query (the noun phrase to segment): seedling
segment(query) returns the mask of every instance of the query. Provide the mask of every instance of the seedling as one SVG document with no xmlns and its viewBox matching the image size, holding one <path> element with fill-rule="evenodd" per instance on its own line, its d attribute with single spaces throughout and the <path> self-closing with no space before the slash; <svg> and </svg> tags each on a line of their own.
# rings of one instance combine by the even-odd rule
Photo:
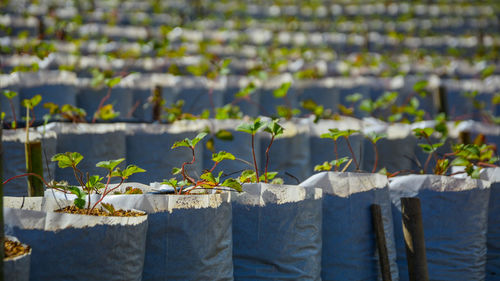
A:
<svg viewBox="0 0 500 281">
<path fill-rule="evenodd" d="M 95 123 L 97 119 L 106 120 L 111 120 L 119 116 L 119 113 L 114 111 L 112 103 L 105 105 L 105 103 L 111 96 L 112 88 L 121 82 L 121 76 L 109 77 L 107 78 L 105 73 L 95 69 L 92 73 L 93 75 L 92 84 L 94 87 L 98 87 L 103 84 L 107 86 L 108 89 L 106 94 L 101 100 L 96 111 L 93 116 L 92 123 Z"/>
<path fill-rule="evenodd" d="M 253 157 L 254 171 L 248 170 L 243 171 L 240 177 L 240 182 L 258 182 L 262 181 L 266 183 L 273 179 L 273 183 L 278 183 L 283 181 L 281 180 L 274 179 L 278 173 L 268 172 L 268 167 L 270 158 L 269 153 L 271 147 L 276 137 L 283 134 L 284 128 L 275 120 L 268 122 L 262 122 L 259 117 L 252 123 L 243 123 L 238 126 L 236 130 L 244 132 L 251 134 L 252 157 Z M 259 171 L 256 160 L 254 143 L 255 139 L 255 135 L 260 129 L 264 129 L 264 131 L 271 134 L 271 139 L 265 153 L 266 155 L 266 162 L 264 171 L 264 175 L 259 175 Z"/>
<path fill-rule="evenodd" d="M 289 120 L 294 116 L 300 114 L 300 110 L 292 108 L 291 103 L 287 96 L 289 90 L 291 86 L 291 82 L 286 82 L 282 84 L 281 85 L 281 86 L 273 91 L 273 96 L 276 98 L 283 98 L 285 105 L 280 105 L 276 106 L 276 111 L 279 117 L 286 118 L 284 119 Z"/>
<path fill-rule="evenodd" d="M 254 169 L 256 176 L 257 179 L 260 179 L 259 174 L 259 170 L 257 166 L 257 163 L 255 153 L 255 135 L 258 131 L 266 126 L 266 123 L 261 121 L 260 118 L 256 118 L 253 123 L 243 123 L 239 125 L 235 130 L 245 132 L 251 134 L 251 145 L 253 161 L 254 165 Z"/>
<path fill-rule="evenodd" d="M 436 152 L 438 148 L 444 145 L 444 140 L 433 144 L 430 138 L 435 131 L 435 128 L 417 128 L 413 130 L 415 136 L 420 139 L 425 139 L 427 143 L 422 144 L 418 144 L 422 149 L 425 153 L 429 154 L 423 167 L 422 173 L 425 173 L 433 156 L 437 164 L 441 166 L 440 171 L 445 167 L 442 165 L 447 164 L 443 161 L 438 161 L 438 157 L 436 156 Z"/>
<path fill-rule="evenodd" d="M 172 178 L 163 182 L 165 184 L 172 186 L 175 194 L 188 194 L 192 191 L 199 188 L 210 189 L 217 189 L 221 187 L 226 187 L 239 192 L 242 191 L 241 186 L 235 179 L 229 178 L 223 181 L 221 179 L 224 172 L 220 171 L 217 176 L 213 175 L 214 170 L 221 161 L 226 160 L 236 160 L 233 154 L 223 151 L 221 151 L 212 155 L 212 160 L 214 164 L 211 169 L 206 171 L 197 179 L 189 175 L 185 166 L 194 164 L 196 160 L 195 149 L 196 146 L 208 133 L 202 132 L 192 139 L 186 138 L 184 140 L 178 141 L 173 144 L 172 149 L 180 147 L 186 147 L 190 149 L 192 154 L 192 160 L 188 162 L 184 162 L 180 168 L 173 168 L 172 174 L 176 175 L 179 174 L 182 176 L 182 180 Z"/>
<path fill-rule="evenodd" d="M 265 153 L 266 155 L 266 161 L 264 175 L 264 180 L 266 184 L 268 181 L 268 172 L 269 156 L 269 152 L 275 138 L 276 137 L 283 134 L 284 128 L 280 125 L 279 125 L 277 120 L 273 120 L 267 124 L 267 127 L 263 130 L 271 134 L 271 139 Z"/>
<path fill-rule="evenodd" d="M 376 143 L 381 139 L 386 137 L 388 135 L 384 134 L 380 134 L 374 133 L 373 132 L 365 135 L 370 141 L 372 144 L 374 149 L 374 153 L 375 157 L 374 164 L 372 171 L 372 173 L 375 173 L 377 168 L 379 156 L 377 147 Z"/>
<path fill-rule="evenodd" d="M 13 99 L 19 94 L 16 92 L 8 90 L 4 90 L 3 92 L 4 96 L 8 99 L 10 107 L 12 114 L 13 119 L 11 124 L 11 128 L 13 129 L 17 129 L 17 124 L 16 113 L 14 108 Z"/>
<path fill-rule="evenodd" d="M 352 129 L 344 130 L 340 130 L 336 128 L 332 129 L 329 129 L 329 133 L 325 133 L 320 136 L 322 138 L 329 138 L 333 140 L 334 142 L 334 147 L 335 161 L 330 164 L 335 167 L 335 171 L 338 171 L 339 168 L 342 163 L 346 162 L 346 160 L 340 160 L 338 154 L 337 141 L 340 137 L 344 137 L 344 139 L 345 139 L 356 167 L 356 170 L 359 170 L 359 165 L 349 140 L 349 137 L 353 134 L 359 132 L 358 130 L 350 130 Z"/>
<path fill-rule="evenodd" d="M 146 171 L 135 165 L 129 165 L 123 170 L 117 166 L 126 159 L 122 158 L 115 160 L 97 162 L 96 167 L 105 168 L 108 172 L 106 176 L 106 183 L 103 183 L 104 178 L 98 175 L 89 176 L 89 173 L 85 173 L 76 166 L 83 160 L 83 156 L 77 152 L 58 153 L 52 157 L 50 161 L 57 162 L 60 168 L 72 168 L 75 178 L 80 186 L 69 185 L 67 182 L 58 182 L 54 181 L 48 182 L 40 175 L 33 173 L 28 173 L 12 177 L 6 180 L 3 184 L 7 183 L 14 179 L 27 176 L 34 176 L 41 180 L 47 188 L 51 188 L 66 193 L 73 193 L 76 197 L 73 203 L 78 209 L 87 209 L 87 214 L 90 214 L 95 207 L 109 194 L 119 188 L 127 178 L 136 173 L 144 172 Z M 91 194 L 101 194 L 100 198 L 91 207 L 91 202 L 90 198 Z M 110 187 L 110 182 L 112 178 L 119 178 L 120 182 L 113 187 Z"/>
<path fill-rule="evenodd" d="M 65 104 L 61 106 L 51 102 L 48 102 L 43 105 L 43 107 L 48 109 L 49 113 L 43 118 L 47 120 L 52 119 L 59 119 L 68 120 L 74 123 L 80 123 L 85 122 L 86 114 L 85 110 L 69 104 Z"/>
</svg>

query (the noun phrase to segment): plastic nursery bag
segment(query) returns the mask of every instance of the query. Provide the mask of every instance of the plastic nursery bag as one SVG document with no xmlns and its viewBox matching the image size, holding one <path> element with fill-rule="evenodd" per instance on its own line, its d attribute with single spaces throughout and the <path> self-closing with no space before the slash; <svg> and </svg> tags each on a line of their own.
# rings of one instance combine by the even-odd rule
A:
<svg viewBox="0 0 500 281">
<path fill-rule="evenodd" d="M 500 275 L 500 168 L 491 168 L 483 169 L 481 172 L 480 178 L 491 182 L 490 197 L 489 201 L 488 214 L 487 248 L 486 276 L 486 280 L 497 280 Z"/>
<path fill-rule="evenodd" d="M 183 140 L 185 137 L 192 138 L 205 128 L 207 123 L 196 119 L 196 122 L 190 121 L 180 121 L 170 125 L 160 124 L 126 124 L 126 161 L 130 164 L 134 164 L 146 170 L 148 172 L 131 175 L 130 180 L 142 182 L 148 182 L 152 179 L 160 181 L 168 177 L 171 172 L 173 167 L 181 167 L 182 163 L 191 161 L 192 157 L 191 152 L 188 148 L 184 147 L 171 149 L 172 145 L 177 141 Z M 195 150 L 196 160 L 195 164 L 185 166 L 190 174 L 201 174 L 201 163 L 203 163 L 203 153 L 199 144 Z"/>
<path fill-rule="evenodd" d="M 143 280 L 233 280 L 232 245 L 232 239 L 231 226 L 232 218 L 229 192 L 219 194 L 187 195 L 166 195 L 154 194 L 132 195 L 122 195 L 108 196 L 103 200 L 109 203 L 113 203 L 115 207 L 127 209 L 131 208 L 143 210 L 148 213 L 149 226 L 147 235 L 146 256 L 143 276 Z"/>
<path fill-rule="evenodd" d="M 32 248 L 29 252 L 23 255 L 8 259 L 4 261 L 4 280 L 13 281 L 28 281 L 30 277 L 29 272 L 30 274 L 30 264 Z M 19 240 L 12 236 L 6 236 L 5 238 L 11 241 L 19 242 Z M 26 246 L 25 244 L 22 245 Z"/>
<path fill-rule="evenodd" d="M 389 186 L 392 205 L 397 254 L 397 261 L 401 280 L 409 280 L 405 246 L 402 228 L 400 197 L 415 197 L 420 198 L 423 222 L 428 269 L 430 280 L 485 280 L 486 252 L 486 242 L 488 203 L 490 192 L 490 183 L 485 181 L 434 175 L 408 175 L 391 179 Z"/>
<path fill-rule="evenodd" d="M 233 248 L 234 276 L 236 280 L 320 280 L 321 260 L 321 200 L 322 194 L 320 189 L 288 185 L 275 185 L 260 183 L 256 184 L 245 184 L 243 188 L 244 192 L 237 194 L 233 194 Z"/>
<path fill-rule="evenodd" d="M 46 126 L 46 130 L 56 132 L 57 136 L 57 152 L 61 153 L 77 151 L 83 155 L 84 159 L 79 163 L 78 168 L 91 174 L 103 174 L 105 170 L 94 165 L 100 161 L 120 158 L 126 156 L 125 125 L 120 123 L 106 124 L 86 124 L 80 123 L 76 124 L 62 123 L 52 123 Z M 73 184 L 77 184 L 72 168 L 61 168 L 57 167 L 55 175 L 51 175 L 58 181 L 65 180 Z M 54 155 L 48 155 L 49 159 Z"/>
<path fill-rule="evenodd" d="M 322 188 L 323 192 L 323 226 L 322 275 L 322 280 L 376 280 L 381 278 L 378 253 L 370 208 L 372 204 L 380 205 L 382 212 L 385 236 L 391 269 L 392 280 L 398 280 L 398 276 L 391 208 L 387 178 L 381 174 L 357 173 L 324 172 L 314 175 L 299 185 L 301 186 Z"/>
<path fill-rule="evenodd" d="M 9 208 L 4 208 L 6 233 L 14 235 L 33 248 L 31 263 L 31 280 L 117 280 L 132 280 L 137 281 L 142 280 L 142 274 L 148 221 L 147 216 L 131 217 L 116 217 L 92 216 Z M 41 206 L 43 198 L 39 198 Z"/>
</svg>

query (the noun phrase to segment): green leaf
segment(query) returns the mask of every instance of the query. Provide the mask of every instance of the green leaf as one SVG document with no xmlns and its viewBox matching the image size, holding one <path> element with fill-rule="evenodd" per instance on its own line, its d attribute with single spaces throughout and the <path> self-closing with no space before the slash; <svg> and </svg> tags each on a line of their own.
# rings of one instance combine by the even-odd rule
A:
<svg viewBox="0 0 500 281">
<path fill-rule="evenodd" d="M 386 138 L 387 136 L 387 134 L 383 133 L 370 132 L 370 133 L 365 134 L 366 137 L 374 143 L 375 143 L 381 139 Z"/>
<path fill-rule="evenodd" d="M 315 102 L 311 99 L 306 99 L 308 100 L 301 101 L 301 106 L 305 109 L 314 112 L 315 110 L 318 106 L 316 102 Z"/>
<path fill-rule="evenodd" d="M 9 99 L 12 99 L 18 95 L 17 92 L 8 90 L 4 90 L 3 93 L 4 96 Z"/>
<path fill-rule="evenodd" d="M 185 140 L 175 142 L 172 147 L 172 149 L 182 146 L 194 148 L 199 141 L 204 138 L 207 134 L 206 132 L 201 132 L 194 138 L 192 140 L 188 138 L 183 139 Z"/>
<path fill-rule="evenodd" d="M 175 167 L 171 169 L 173 170 L 170 172 L 174 175 L 180 174 L 182 170 L 179 168 Z"/>
<path fill-rule="evenodd" d="M 212 161 L 216 162 L 220 162 L 223 160 L 235 160 L 235 156 L 232 154 L 228 152 L 224 151 L 220 151 L 220 152 L 212 154 Z"/>
<path fill-rule="evenodd" d="M 351 94 L 347 96 L 346 96 L 345 100 L 348 102 L 355 103 L 358 101 L 360 101 L 363 97 L 363 95 L 359 93 L 353 93 L 355 94 Z"/>
<path fill-rule="evenodd" d="M 365 99 L 364 101 L 363 99 L 359 105 L 359 109 L 368 113 L 370 113 L 374 111 L 375 109 L 374 102 L 371 100 Z"/>
<path fill-rule="evenodd" d="M 107 79 L 105 81 L 106 85 L 110 88 L 112 88 L 119 83 L 120 83 L 121 79 L 121 77 L 113 77 L 115 78 Z"/>
<path fill-rule="evenodd" d="M 103 106 L 94 114 L 96 114 L 96 118 L 103 120 L 112 120 L 116 118 L 120 115 L 120 113 L 115 111 L 112 104 L 107 104 Z"/>
<path fill-rule="evenodd" d="M 416 137 L 421 138 L 423 137 L 426 138 L 430 137 L 433 133 L 434 132 L 434 128 L 429 128 L 431 127 L 427 128 L 423 128 L 425 129 L 419 128 L 412 129 Z"/>
<path fill-rule="evenodd" d="M 486 68 L 482 70 L 481 75 L 482 79 L 484 79 L 490 76 L 495 73 L 496 66 L 492 64 L 492 65 L 487 66 Z"/>
<path fill-rule="evenodd" d="M 402 119 L 403 115 L 401 113 L 397 113 L 392 115 L 391 114 L 388 118 L 388 121 L 391 122 L 396 122 Z"/>
<path fill-rule="evenodd" d="M 480 171 L 481 169 L 479 168 L 475 168 L 470 175 L 471 178 L 475 179 L 479 179 L 480 177 Z"/>
<path fill-rule="evenodd" d="M 239 178 L 239 182 L 244 183 L 252 182 L 256 182 L 256 174 L 254 170 L 244 170 L 241 174 Z"/>
<path fill-rule="evenodd" d="M 86 200 L 82 198 L 78 198 L 74 199 L 74 202 L 73 202 L 76 207 L 80 209 L 84 209 L 85 208 Z"/>
<path fill-rule="evenodd" d="M 427 144 L 418 144 L 422 149 L 425 153 L 431 153 L 435 151 L 433 150 L 431 145 Z"/>
<path fill-rule="evenodd" d="M 126 179 L 132 175 L 136 173 L 140 173 L 145 172 L 147 171 L 135 165 L 128 165 L 126 169 L 122 172 L 122 178 Z"/>
<path fill-rule="evenodd" d="M 416 82 L 413 87 L 413 88 L 415 92 L 419 92 L 424 91 L 428 84 L 428 81 L 424 80 L 423 80 Z"/>
<path fill-rule="evenodd" d="M 169 185 L 175 188 L 178 187 L 178 183 L 177 179 L 173 178 L 172 178 L 168 180 L 165 180 L 161 183 L 164 184 Z"/>
<path fill-rule="evenodd" d="M 491 100 L 492 104 L 496 105 L 500 104 L 500 93 L 496 93 L 496 95 L 495 93 Z"/>
<path fill-rule="evenodd" d="M 88 188 L 97 189 L 95 190 L 100 189 L 104 187 L 104 185 L 101 181 L 103 180 L 103 178 L 97 175 L 92 175 L 94 176 L 90 176 L 88 182 L 87 180 L 86 187 Z"/>
<path fill-rule="evenodd" d="M 257 88 L 255 84 L 253 83 L 249 83 L 247 86 L 242 89 L 237 93 L 235 94 L 235 98 L 245 98 L 251 95 Z"/>
<path fill-rule="evenodd" d="M 455 158 L 451 163 L 452 166 L 468 166 L 470 163 L 467 159 L 461 158 Z"/>
<path fill-rule="evenodd" d="M 105 161 L 101 161 L 96 164 L 96 167 L 99 167 L 107 169 L 110 171 L 111 171 L 122 162 L 126 159 L 124 158 L 120 158 L 120 159 Z"/>
<path fill-rule="evenodd" d="M 40 103 L 42 99 L 41 95 L 36 95 L 29 99 L 23 99 L 22 104 L 22 106 L 27 108 L 32 109 Z"/>
<path fill-rule="evenodd" d="M 243 123 L 239 125 L 236 129 L 238 131 L 240 131 L 248 133 L 254 135 L 262 128 L 267 125 L 265 124 L 267 123 L 260 121 L 260 118 L 258 118 L 254 120 L 253 124 L 251 123 Z"/>
<path fill-rule="evenodd" d="M 226 141 L 232 141 L 234 138 L 233 134 L 230 131 L 222 129 L 218 131 L 217 131 L 215 135 L 216 138 Z"/>
<path fill-rule="evenodd" d="M 114 215 L 115 211 L 116 211 L 114 206 L 112 204 L 108 203 L 101 203 L 101 206 L 112 215 Z"/>
<path fill-rule="evenodd" d="M 232 178 L 228 178 L 221 184 L 219 185 L 221 186 L 228 187 L 233 189 L 239 192 L 242 192 L 242 187 L 240 183 L 236 180 Z"/>
<path fill-rule="evenodd" d="M 76 167 L 78 164 L 83 158 L 83 157 L 80 153 L 76 152 L 67 152 L 63 153 L 59 153 L 55 155 L 51 158 L 51 161 L 56 162 L 58 162 L 58 166 L 61 168 L 74 167 L 72 166 Z"/>
<path fill-rule="evenodd" d="M 273 94 L 275 98 L 282 98 L 286 96 L 291 85 L 291 82 L 286 82 L 282 84 L 281 85 L 278 89 L 277 89 L 273 91 Z"/>
<path fill-rule="evenodd" d="M 71 186 L 68 188 L 71 193 L 77 196 L 77 198 L 85 198 L 88 194 L 84 191 L 78 187 L 74 186 Z"/>
<path fill-rule="evenodd" d="M 267 172 L 267 179 L 270 180 L 274 179 L 278 174 L 278 172 Z M 261 174 L 263 175 L 260 175 L 260 181 L 264 181 L 265 179 L 265 174 Z"/>
<path fill-rule="evenodd" d="M 330 164 L 334 166 L 339 167 L 344 163 L 348 162 L 351 159 L 348 157 L 344 157 L 337 159 L 330 162 Z"/>
<path fill-rule="evenodd" d="M 314 171 L 330 171 L 333 167 L 334 166 L 330 163 L 326 161 L 321 165 L 317 165 L 314 167 Z"/>
<path fill-rule="evenodd" d="M 203 180 L 207 181 L 207 182 L 216 184 L 218 183 L 215 178 L 211 172 L 208 172 L 204 173 L 199 177 Z"/>
<path fill-rule="evenodd" d="M 277 136 L 283 134 L 284 129 L 279 123 L 278 125 L 278 120 L 273 120 L 273 121 L 268 123 L 267 126 L 264 130 L 274 136 Z"/>
</svg>

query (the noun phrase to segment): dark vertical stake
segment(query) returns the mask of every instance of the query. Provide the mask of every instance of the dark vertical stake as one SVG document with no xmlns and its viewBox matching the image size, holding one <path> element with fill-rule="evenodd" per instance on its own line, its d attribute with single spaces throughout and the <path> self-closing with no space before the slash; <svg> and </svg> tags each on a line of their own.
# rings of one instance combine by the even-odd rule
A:
<svg viewBox="0 0 500 281">
<path fill-rule="evenodd" d="M 43 178 L 43 164 L 42 149 L 42 145 L 40 141 L 32 141 L 27 145 L 27 149 L 29 149 L 29 159 L 27 163 L 27 173 L 34 173 L 39 175 Z M 44 185 L 42 181 L 38 178 L 34 176 L 28 176 L 28 190 L 29 196 L 44 196 Z"/>
<path fill-rule="evenodd" d="M 152 98 L 153 108 L 153 121 L 159 121 L 161 120 L 161 116 L 162 106 L 163 105 L 162 100 L 162 90 L 161 86 L 158 86 L 158 85 L 153 88 Z"/>
<path fill-rule="evenodd" d="M 2 137 L 3 127 L 3 121 L 0 121 L 0 240 L 1 244 L 0 251 L 0 281 L 4 281 L 4 270 L 3 261 L 5 256 L 4 249 L 4 241 L 5 237 L 4 231 L 3 202 L 3 155 L 2 140 L 1 142 Z"/>
<path fill-rule="evenodd" d="M 438 103 L 438 113 L 444 113 L 447 117 L 448 115 L 448 105 L 447 98 L 446 87 L 442 85 L 441 84 L 438 88 L 437 105 Z"/>
<path fill-rule="evenodd" d="M 402 223 L 405 242 L 408 267 L 409 279 L 411 281 L 425 281 L 429 280 L 426 256 L 424 234 L 422 215 L 420 201 L 418 198 L 401 198 Z"/>
<path fill-rule="evenodd" d="M 372 204 L 370 208 L 371 209 L 373 225 L 374 227 L 376 241 L 379 255 L 380 267 L 381 267 L 382 279 L 384 281 L 392 281 L 391 272 L 389 261 L 388 253 L 385 236 L 382 216 L 381 209 L 380 205 Z"/>
</svg>

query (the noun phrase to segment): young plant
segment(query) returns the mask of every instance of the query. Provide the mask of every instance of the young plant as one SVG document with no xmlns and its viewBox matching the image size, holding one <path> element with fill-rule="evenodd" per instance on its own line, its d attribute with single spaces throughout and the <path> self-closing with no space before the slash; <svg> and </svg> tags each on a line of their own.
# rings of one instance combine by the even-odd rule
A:
<svg viewBox="0 0 500 281">
<path fill-rule="evenodd" d="M 196 146 L 208 133 L 202 132 L 192 139 L 186 138 L 184 140 L 175 142 L 171 149 L 174 149 L 180 147 L 187 147 L 191 150 L 192 156 L 192 160 L 188 162 L 184 162 L 180 168 L 174 168 L 172 172 L 175 175 L 179 174 L 183 177 L 180 181 L 175 178 L 172 178 L 163 182 L 165 184 L 172 186 L 175 194 L 188 194 L 192 191 L 199 188 L 210 189 L 216 189 L 220 187 L 226 187 L 239 192 L 241 191 L 241 186 L 235 179 L 229 178 L 223 181 L 221 179 L 223 173 L 221 170 L 216 177 L 213 173 L 218 164 L 224 160 L 236 160 L 233 154 L 223 151 L 221 151 L 212 155 L 212 160 L 214 163 L 211 169 L 204 172 L 198 180 L 188 174 L 185 166 L 194 164 L 196 160 L 195 151 Z"/>
<path fill-rule="evenodd" d="M 350 130 L 352 129 L 344 130 L 340 130 L 336 128 L 332 129 L 329 129 L 329 133 L 325 133 L 320 136 L 322 138 L 329 138 L 333 140 L 334 144 L 335 162 L 332 163 L 333 166 L 335 166 L 335 171 L 339 171 L 338 170 L 341 164 L 347 161 L 348 160 L 343 160 L 338 158 L 338 154 L 337 141 L 340 137 L 344 137 L 344 139 L 345 139 L 356 167 L 356 170 L 359 170 L 359 165 L 349 140 L 349 137 L 353 134 L 359 132 L 358 130 Z"/>
<path fill-rule="evenodd" d="M 372 173 L 375 173 L 377 168 L 379 156 L 377 147 L 376 143 L 381 139 L 386 137 L 388 135 L 384 134 L 378 134 L 373 132 L 365 135 L 370 141 L 371 142 L 374 149 L 375 160 L 374 161 L 374 166 L 372 170 Z"/>
<path fill-rule="evenodd" d="M 450 166 L 464 166 L 464 172 L 472 178 L 479 178 L 480 170 L 486 167 L 496 167 L 495 163 L 500 159 L 495 155 L 495 149 L 493 146 L 485 144 L 458 144 L 453 147 L 453 153 L 445 156 L 454 156 L 455 158 L 451 161 Z"/>
<path fill-rule="evenodd" d="M 119 116 L 119 113 L 114 111 L 112 104 L 104 104 L 111 96 L 112 88 L 121 82 L 121 76 L 118 76 L 106 78 L 106 74 L 98 70 L 94 70 L 93 73 L 94 77 L 92 81 L 92 85 L 96 87 L 102 84 L 106 85 L 108 89 L 106 94 L 101 100 L 96 111 L 93 116 L 92 123 L 95 123 L 97 119 L 106 120 L 111 120 Z"/>
<path fill-rule="evenodd" d="M 435 128 L 417 128 L 413 130 L 415 136 L 420 139 L 425 139 L 427 143 L 418 144 L 422 149 L 425 153 L 429 154 L 423 167 L 422 173 L 426 172 L 431 159 L 434 157 L 437 164 L 441 166 L 441 168 L 439 168 L 439 172 L 445 172 L 442 171 L 444 167 L 445 161 L 439 161 L 438 157 L 436 156 L 436 152 L 438 148 L 444 145 L 444 140 L 433 144 L 430 138 L 435 131 Z"/>
<path fill-rule="evenodd" d="M 4 90 L 3 93 L 4 96 L 8 99 L 10 107 L 12 114 L 13 119 L 11 124 L 11 128 L 13 129 L 17 129 L 17 123 L 16 114 L 13 102 L 13 99 L 19 94 L 16 92 L 8 90 Z"/>
<path fill-rule="evenodd" d="M 127 169 L 122 170 L 117 166 L 126 159 L 122 158 L 115 160 L 97 162 L 96 167 L 105 168 L 108 172 L 106 176 L 107 180 L 105 184 L 102 182 L 104 178 L 98 175 L 89 176 L 88 172 L 85 174 L 76 166 L 83 160 L 83 156 L 77 152 L 58 153 L 52 157 L 51 161 L 57 162 L 60 168 L 72 168 L 75 177 L 80 186 L 81 187 L 55 184 L 59 189 L 66 190 L 76 195 L 77 197 L 74 201 L 74 205 L 80 209 L 84 209 L 87 203 L 87 213 L 90 214 L 95 207 L 110 193 L 120 187 L 123 182 L 133 174 L 146 171 L 134 165 L 130 165 L 125 168 Z M 92 193 L 101 194 L 101 197 L 91 206 L 91 202 L 90 197 Z M 119 178 L 120 182 L 115 186 L 111 188 L 109 186 L 112 178 Z M 85 198 L 87 195 L 88 201 L 86 202 Z"/>
<path fill-rule="evenodd" d="M 269 152 L 275 138 L 278 136 L 283 134 L 284 129 L 280 124 L 279 125 L 277 120 L 273 120 L 267 124 L 267 127 L 263 130 L 271 134 L 271 139 L 265 153 L 266 157 L 266 161 L 264 175 L 264 182 L 268 184 L 268 172 L 269 156 Z"/>
<path fill-rule="evenodd" d="M 276 111 L 279 117 L 285 118 L 285 119 L 289 120 L 294 116 L 300 114 L 300 110 L 292 108 L 290 100 L 287 97 L 288 92 L 291 86 L 291 82 L 286 82 L 282 84 L 281 85 L 281 86 L 273 91 L 273 96 L 276 98 L 283 98 L 285 105 L 280 105 L 276 106 Z"/>
<path fill-rule="evenodd" d="M 61 106 L 51 102 L 47 102 L 42 106 L 50 111 L 48 114 L 43 117 L 47 120 L 52 119 L 59 119 L 68 120 L 74 123 L 80 123 L 85 122 L 86 114 L 85 110 L 74 106 L 69 104 L 65 104 Z"/>
<path fill-rule="evenodd" d="M 260 179 L 259 174 L 259 170 L 257 164 L 255 153 L 255 136 L 258 131 L 266 126 L 266 123 L 261 121 L 260 118 L 256 118 L 253 123 L 243 123 L 239 125 L 235 130 L 240 131 L 248 133 L 251 135 L 251 144 L 252 154 L 254 166 L 254 170 L 256 175 L 256 179 Z"/>
</svg>

